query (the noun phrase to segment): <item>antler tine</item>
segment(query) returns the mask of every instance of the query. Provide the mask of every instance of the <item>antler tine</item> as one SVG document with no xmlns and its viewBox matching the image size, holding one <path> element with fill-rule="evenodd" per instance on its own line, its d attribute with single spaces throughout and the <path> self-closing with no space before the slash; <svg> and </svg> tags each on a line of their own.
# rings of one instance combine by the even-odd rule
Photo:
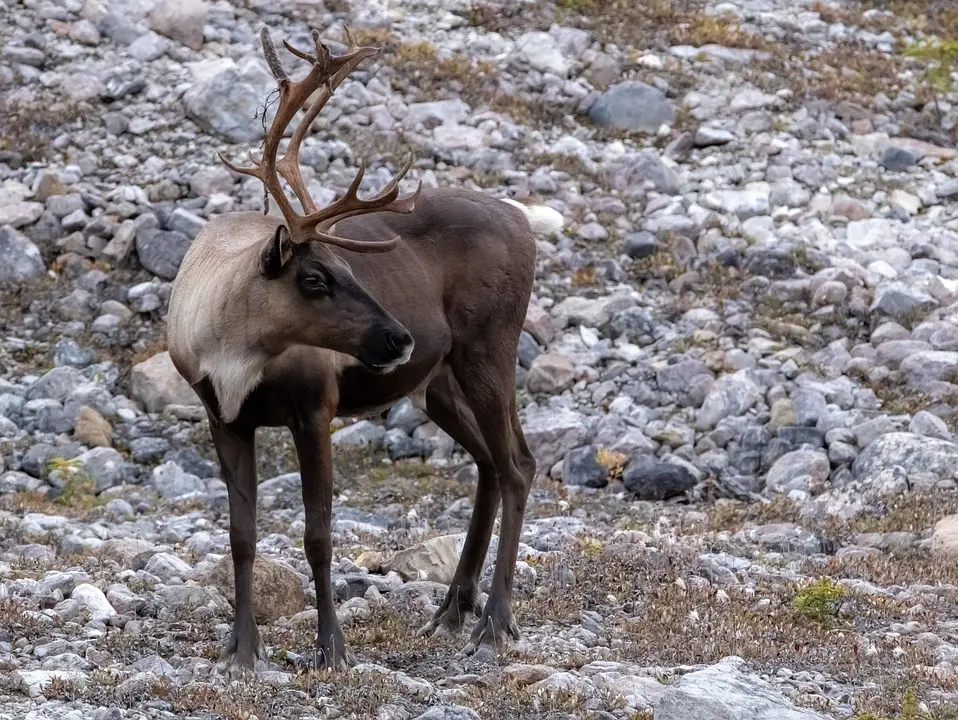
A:
<svg viewBox="0 0 958 720">
<path fill-rule="evenodd" d="M 265 25 L 261 30 L 261 40 L 264 50 L 264 55 L 268 66 L 277 81 L 282 85 L 289 82 L 289 78 L 278 56 L 275 46 L 269 33 L 268 29 Z"/>
<path fill-rule="evenodd" d="M 404 166 L 380 192 L 368 199 L 360 199 L 357 195 L 365 169 L 365 159 L 361 160 L 359 169 L 356 176 L 343 196 L 326 208 L 305 218 L 304 225 L 313 226 L 313 238 L 334 245 L 358 252 L 383 252 L 393 248 L 399 240 L 398 236 L 385 241 L 358 241 L 333 235 L 329 232 L 334 225 L 345 218 L 373 212 L 388 212 L 407 213 L 412 212 L 422 189 L 422 180 L 418 184 L 417 189 L 409 195 L 399 198 L 399 182 L 412 166 L 412 155 L 410 154 Z"/>
<path fill-rule="evenodd" d="M 308 61 L 312 66 L 308 74 L 300 81 L 292 81 L 281 62 L 267 27 L 263 27 L 260 33 L 266 62 L 277 82 L 280 95 L 279 105 L 265 137 L 262 158 L 257 162 L 250 153 L 251 167 L 240 167 L 229 161 L 220 153 L 220 160 L 234 172 L 258 178 L 264 183 L 267 196 L 272 195 L 288 225 L 294 242 L 317 240 L 360 252 L 380 252 L 392 249 L 398 241 L 398 236 L 386 241 L 357 241 L 332 235 L 328 232 L 338 221 L 347 217 L 378 211 L 408 213 L 413 210 L 422 188 L 421 180 L 415 192 L 399 199 L 398 184 L 412 166 L 411 154 L 400 172 L 377 194 L 367 199 L 358 199 L 358 191 L 365 172 L 365 160 L 361 161 L 359 170 L 343 197 L 318 211 L 303 181 L 298 161 L 299 150 L 306 133 L 335 90 L 362 60 L 378 54 L 378 48 L 359 45 L 349 28 L 343 28 L 349 48 L 343 55 L 332 56 L 315 29 L 310 33 L 316 48 L 316 55 L 299 50 L 283 39 L 285 48 L 295 56 Z M 285 153 L 277 159 L 278 148 L 286 128 L 311 95 L 318 91 L 317 95 L 291 137 Z M 306 213 L 303 217 L 295 212 L 281 185 L 281 177 L 289 184 Z"/>
<path fill-rule="evenodd" d="M 348 53 L 338 56 L 331 56 L 328 47 L 323 44 L 317 31 L 313 29 L 312 37 L 316 46 L 316 57 L 296 50 L 297 56 L 306 58 L 314 64 L 310 74 L 304 81 L 315 74 L 316 87 L 312 89 L 310 94 L 318 88 L 322 88 L 291 137 L 284 155 L 277 163 L 277 170 L 291 187 L 307 215 L 315 214 L 317 209 L 302 178 L 298 160 L 299 149 L 306 133 L 335 90 L 355 68 L 363 60 L 378 53 L 378 48 L 357 46 L 349 33 L 350 41 Z"/>
</svg>

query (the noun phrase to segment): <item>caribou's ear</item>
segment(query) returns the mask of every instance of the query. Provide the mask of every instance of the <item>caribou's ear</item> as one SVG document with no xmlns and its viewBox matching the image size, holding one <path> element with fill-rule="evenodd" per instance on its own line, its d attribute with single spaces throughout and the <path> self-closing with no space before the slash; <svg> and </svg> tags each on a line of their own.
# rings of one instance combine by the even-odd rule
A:
<svg viewBox="0 0 958 720">
<path fill-rule="evenodd" d="M 293 241 L 286 225 L 279 225 L 274 234 L 265 244 L 260 256 L 261 273 L 266 276 L 272 278 L 279 276 L 292 255 Z"/>
</svg>

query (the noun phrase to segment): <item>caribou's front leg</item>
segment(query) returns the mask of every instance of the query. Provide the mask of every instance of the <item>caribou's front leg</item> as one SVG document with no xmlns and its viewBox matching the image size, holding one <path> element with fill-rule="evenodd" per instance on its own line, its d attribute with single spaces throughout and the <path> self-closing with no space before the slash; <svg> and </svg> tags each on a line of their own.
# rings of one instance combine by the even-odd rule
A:
<svg viewBox="0 0 958 720">
<path fill-rule="evenodd" d="M 257 481 L 255 459 L 255 441 L 252 431 L 240 431 L 211 420 L 211 434 L 220 462 L 228 492 L 230 515 L 230 547 L 235 576 L 234 621 L 231 637 L 220 660 L 219 670 L 231 675 L 253 670 L 256 659 L 265 659 L 265 652 L 255 620 L 252 602 L 253 567 L 256 545 L 256 511 Z"/>
<path fill-rule="evenodd" d="M 346 669 L 355 664 L 352 655 L 346 647 L 344 636 L 338 621 L 333 603 L 330 579 L 332 553 L 331 528 L 333 482 L 332 454 L 329 432 L 330 418 L 325 412 L 307 417 L 292 429 L 299 459 L 305 514 L 304 550 L 313 574 L 317 599 L 318 627 L 313 666 L 318 669 Z"/>
</svg>

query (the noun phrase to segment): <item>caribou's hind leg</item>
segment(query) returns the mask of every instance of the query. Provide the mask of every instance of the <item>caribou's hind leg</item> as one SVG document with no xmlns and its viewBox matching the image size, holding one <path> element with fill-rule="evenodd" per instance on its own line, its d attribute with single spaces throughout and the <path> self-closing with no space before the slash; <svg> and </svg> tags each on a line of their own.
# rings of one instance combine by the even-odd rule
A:
<svg viewBox="0 0 958 720">
<path fill-rule="evenodd" d="M 473 348 L 453 355 L 453 370 L 484 440 L 493 467 L 502 504 L 502 520 L 491 592 L 481 615 L 462 654 L 472 655 L 482 648 L 505 650 L 509 639 L 518 639 L 520 635 L 510 607 L 515 566 L 528 494 L 535 474 L 536 464 L 522 434 L 515 405 L 514 355 L 505 352 L 484 354 Z"/>
<path fill-rule="evenodd" d="M 482 611 L 479 587 L 479 579 L 490 541 L 499 505 L 499 494 L 495 470 L 472 411 L 469 407 L 457 381 L 449 369 L 445 368 L 431 381 L 426 392 L 426 414 L 465 449 L 477 464 L 478 478 L 474 507 L 462 552 L 452 581 L 443 602 L 431 620 L 419 630 L 419 635 L 431 635 L 438 631 L 453 633 L 459 631 L 470 615 L 478 616 Z"/>
</svg>

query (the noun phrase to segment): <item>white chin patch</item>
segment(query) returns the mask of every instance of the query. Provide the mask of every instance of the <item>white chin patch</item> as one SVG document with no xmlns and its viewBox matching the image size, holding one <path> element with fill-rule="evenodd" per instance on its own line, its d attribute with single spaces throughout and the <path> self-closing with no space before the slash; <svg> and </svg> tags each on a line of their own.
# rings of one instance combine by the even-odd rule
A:
<svg viewBox="0 0 958 720">
<path fill-rule="evenodd" d="M 408 362 L 414 350 L 414 343 L 411 343 L 406 349 L 400 358 L 382 367 L 382 371 L 384 374 L 393 372 L 394 370 Z"/>
</svg>

